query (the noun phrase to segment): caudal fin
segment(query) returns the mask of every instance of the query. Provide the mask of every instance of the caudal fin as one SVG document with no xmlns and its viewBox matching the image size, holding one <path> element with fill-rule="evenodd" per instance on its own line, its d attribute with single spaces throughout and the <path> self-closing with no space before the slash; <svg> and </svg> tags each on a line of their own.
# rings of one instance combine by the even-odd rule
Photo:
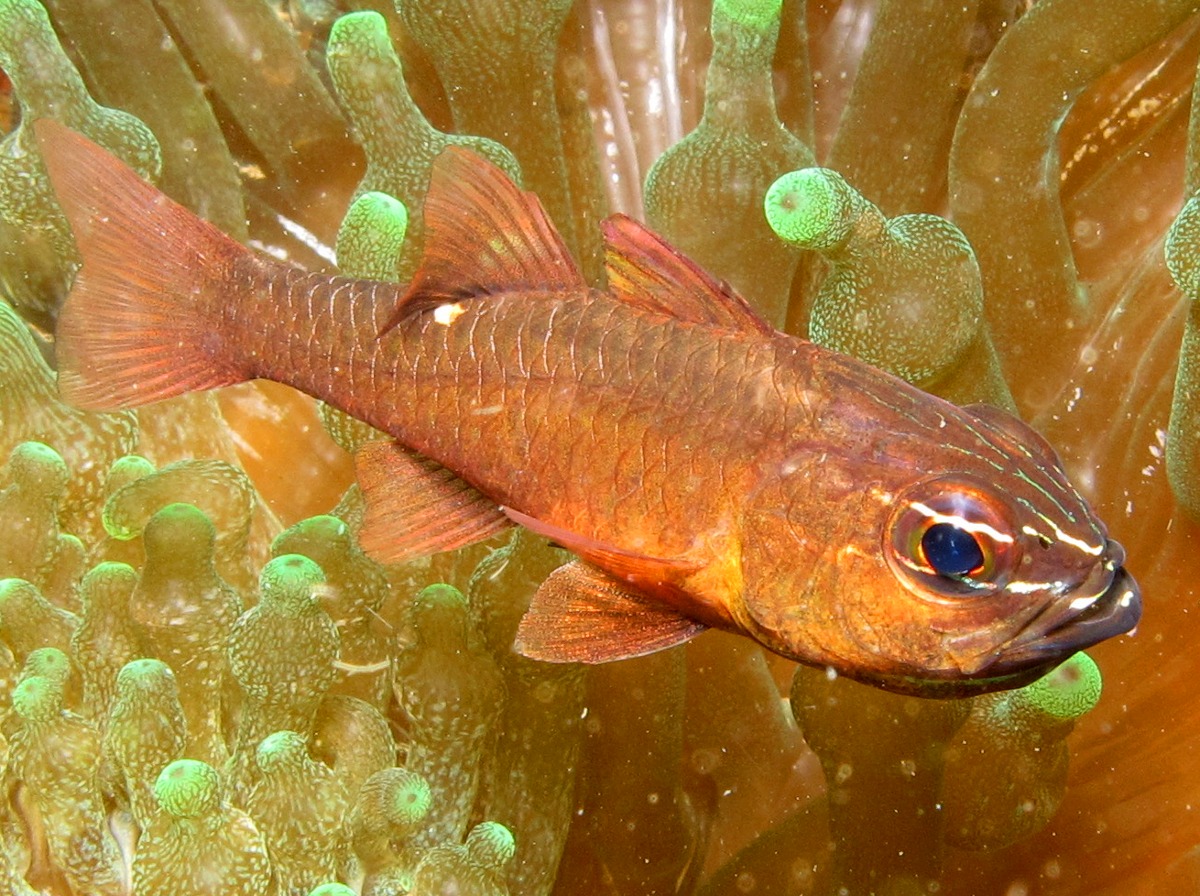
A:
<svg viewBox="0 0 1200 896">
<path fill-rule="evenodd" d="M 56 345 L 60 391 L 68 401 L 80 407 L 99 410 L 133 407 L 188 392 L 243 381 L 246 377 L 226 351 L 220 328 L 220 308 L 235 292 L 234 277 L 249 251 L 160 192 L 99 146 L 53 120 L 43 119 L 33 125 L 55 191 L 72 230 L 83 264 L 59 317 Z"/>
</svg>

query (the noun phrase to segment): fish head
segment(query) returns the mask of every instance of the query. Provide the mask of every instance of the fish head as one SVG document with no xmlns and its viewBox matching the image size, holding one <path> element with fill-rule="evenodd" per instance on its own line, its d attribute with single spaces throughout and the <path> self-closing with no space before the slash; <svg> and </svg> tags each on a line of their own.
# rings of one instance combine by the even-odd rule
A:
<svg viewBox="0 0 1200 896">
<path fill-rule="evenodd" d="M 1124 567 L 1125 553 L 1065 476 L 1060 460 L 1037 432 L 1016 418 L 991 408 L 959 408 L 909 388 L 887 385 L 902 392 L 864 420 L 852 420 L 825 444 L 801 444 L 765 474 L 744 519 L 741 539 L 743 590 L 734 616 L 745 630 L 774 652 L 897 692 L 936 697 L 961 696 L 1021 686 L 1043 675 L 1075 652 L 1135 627 L 1141 614 L 1140 592 Z M 889 418 L 885 411 L 900 406 L 904 420 Z"/>
</svg>

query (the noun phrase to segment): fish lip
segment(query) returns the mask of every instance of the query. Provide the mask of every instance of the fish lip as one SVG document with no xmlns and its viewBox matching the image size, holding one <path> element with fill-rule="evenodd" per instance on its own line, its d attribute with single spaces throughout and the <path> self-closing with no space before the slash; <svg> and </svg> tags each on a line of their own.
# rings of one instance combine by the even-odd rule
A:
<svg viewBox="0 0 1200 896">
<path fill-rule="evenodd" d="M 1136 582 L 1123 566 L 1117 566 L 1109 586 L 1091 603 L 1077 612 L 1064 615 L 1045 628 L 1038 626 L 1036 618 L 1017 643 L 1000 653 L 987 670 L 989 674 L 1060 661 L 1077 652 L 1114 636 L 1129 632 L 1139 623 L 1142 610 L 1141 592 Z M 1117 544 L 1113 554 L 1123 560 L 1124 553 Z"/>
</svg>

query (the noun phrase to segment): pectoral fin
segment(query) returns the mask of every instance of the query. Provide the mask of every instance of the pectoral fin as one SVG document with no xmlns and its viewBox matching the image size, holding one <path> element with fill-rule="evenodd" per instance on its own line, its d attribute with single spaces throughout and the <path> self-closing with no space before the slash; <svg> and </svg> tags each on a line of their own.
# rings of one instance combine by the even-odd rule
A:
<svg viewBox="0 0 1200 896">
<path fill-rule="evenodd" d="M 355 455 L 356 473 L 367 507 L 359 539 L 364 551 L 380 563 L 399 563 L 418 557 L 458 548 L 481 541 L 510 527 L 512 523 L 491 500 L 443 466 L 395 442 L 383 440 L 365 444 Z"/>
<path fill-rule="evenodd" d="M 513 522 L 523 526 L 602 568 L 615 577 L 638 585 L 648 591 L 667 591 L 676 582 L 699 569 L 698 564 L 685 560 L 655 557 L 603 543 L 589 537 L 533 517 L 509 507 L 505 507 L 500 510 Z"/>
<path fill-rule="evenodd" d="M 515 650 L 528 658 L 551 662 L 573 662 L 594 664 L 644 655 L 682 643 L 705 630 L 706 626 L 682 615 L 668 605 L 646 597 L 599 569 L 577 560 L 557 569 L 540 586 L 518 628 Z"/>
</svg>

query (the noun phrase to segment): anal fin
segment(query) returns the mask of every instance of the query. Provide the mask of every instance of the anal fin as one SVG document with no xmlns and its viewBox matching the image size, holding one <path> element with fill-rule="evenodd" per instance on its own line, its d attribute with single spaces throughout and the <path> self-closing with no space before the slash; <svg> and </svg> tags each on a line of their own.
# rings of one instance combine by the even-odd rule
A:
<svg viewBox="0 0 1200 896">
<path fill-rule="evenodd" d="M 513 524 L 490 499 L 443 466 L 393 441 L 381 440 L 365 444 L 355 455 L 356 473 L 367 507 L 359 539 L 361 547 L 376 561 L 387 564 L 400 563 L 418 557 L 462 547 L 481 541 L 509 528 Z"/>
<path fill-rule="evenodd" d="M 599 569 L 581 561 L 575 561 L 557 569 L 539 587 L 518 628 L 515 650 L 528 658 L 550 662 L 572 662 L 595 664 L 645 655 L 682 643 L 705 630 L 706 626 L 681 614 L 670 606 L 643 595 Z"/>
</svg>

